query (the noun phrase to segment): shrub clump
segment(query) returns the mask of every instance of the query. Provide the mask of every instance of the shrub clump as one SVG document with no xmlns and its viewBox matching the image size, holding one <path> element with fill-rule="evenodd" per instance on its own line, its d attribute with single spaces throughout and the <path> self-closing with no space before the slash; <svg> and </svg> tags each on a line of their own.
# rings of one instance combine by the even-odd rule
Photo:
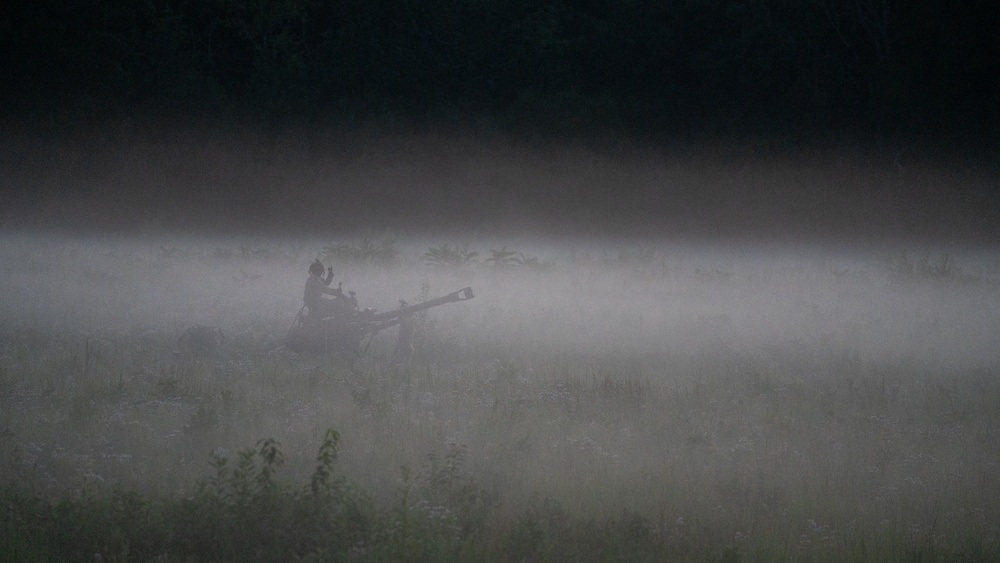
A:
<svg viewBox="0 0 1000 563">
<path fill-rule="evenodd" d="M 378 237 L 364 237 L 360 242 L 332 244 L 324 247 L 322 253 L 324 260 L 331 261 L 353 263 L 369 263 L 386 265 L 395 263 L 399 258 L 401 252 L 395 237 L 390 234 L 386 234 Z"/>
<path fill-rule="evenodd" d="M 211 561 L 276 561 L 300 559 L 344 559 L 358 546 L 370 542 L 378 515 L 369 497 L 334 472 L 340 436 L 335 430 L 329 429 L 317 454 L 317 465 L 308 484 L 298 487 L 279 481 L 275 476 L 284 459 L 278 443 L 272 439 L 261 440 L 252 448 L 239 452 L 235 463 L 220 455 L 211 455 L 214 476 L 197 484 L 194 493 L 184 498 L 149 499 L 133 492 L 117 492 L 105 497 L 87 493 L 53 502 L 8 486 L 0 496 L 4 524 L 0 528 L 0 552 L 22 560 L 75 560 L 97 558 L 115 560 L 185 559 L 191 557 Z"/>
</svg>

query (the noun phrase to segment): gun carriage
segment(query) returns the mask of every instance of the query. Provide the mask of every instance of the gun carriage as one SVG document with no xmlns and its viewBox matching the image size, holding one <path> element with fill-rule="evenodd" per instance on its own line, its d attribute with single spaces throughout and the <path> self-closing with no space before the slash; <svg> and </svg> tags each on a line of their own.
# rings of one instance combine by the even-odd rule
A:
<svg viewBox="0 0 1000 563">
<path fill-rule="evenodd" d="M 365 353 L 373 337 L 382 330 L 399 325 L 399 339 L 396 350 L 412 348 L 412 327 L 408 324 L 415 313 L 445 304 L 470 300 L 475 297 L 471 288 L 467 287 L 441 297 L 412 305 L 400 300 L 401 306 L 397 309 L 381 313 L 371 308 L 359 309 L 355 294 L 352 290 L 348 295 L 333 300 L 335 306 L 332 312 L 322 313 L 311 311 L 306 305 L 301 308 L 287 336 L 286 345 L 291 351 L 320 353 L 346 350 L 361 353 Z"/>
</svg>

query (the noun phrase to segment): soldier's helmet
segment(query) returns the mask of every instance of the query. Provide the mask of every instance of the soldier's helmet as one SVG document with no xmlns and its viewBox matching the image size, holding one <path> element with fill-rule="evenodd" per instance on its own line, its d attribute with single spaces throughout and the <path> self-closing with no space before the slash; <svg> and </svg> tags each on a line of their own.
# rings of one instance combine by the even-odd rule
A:
<svg viewBox="0 0 1000 563">
<path fill-rule="evenodd" d="M 311 274 L 322 275 L 324 272 L 324 267 L 322 263 L 317 259 L 309 266 L 309 273 Z"/>
</svg>

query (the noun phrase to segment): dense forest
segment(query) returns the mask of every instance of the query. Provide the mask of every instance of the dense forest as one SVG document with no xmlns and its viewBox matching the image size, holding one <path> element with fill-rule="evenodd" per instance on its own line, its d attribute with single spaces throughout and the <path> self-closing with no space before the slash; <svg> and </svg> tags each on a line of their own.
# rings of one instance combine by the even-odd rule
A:
<svg viewBox="0 0 1000 563">
<path fill-rule="evenodd" d="M 794 139 L 830 130 L 912 137 L 954 132 L 972 138 L 994 138 L 1000 122 L 1000 45 L 997 36 L 1000 6 L 994 1 L 892 0 L 132 0 L 13 0 L 0 7 L 0 44 L 6 78 L 0 84 L 3 118 L 45 123 L 126 115 L 234 120 L 272 126 L 307 123 L 339 127 L 365 122 L 412 126 L 470 126 L 483 129 L 583 135 L 611 131 L 633 135 L 758 134 Z"/>
</svg>

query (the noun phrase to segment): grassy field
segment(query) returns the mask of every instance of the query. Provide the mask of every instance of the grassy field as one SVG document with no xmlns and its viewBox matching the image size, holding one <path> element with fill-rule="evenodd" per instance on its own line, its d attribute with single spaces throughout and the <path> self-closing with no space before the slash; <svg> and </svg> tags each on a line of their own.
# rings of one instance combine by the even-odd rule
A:
<svg viewBox="0 0 1000 563">
<path fill-rule="evenodd" d="M 792 247 L 742 247 L 517 241 L 397 241 L 385 236 L 349 241 L 66 239 L 5 235 L 0 247 L 0 561 L 73 561 L 995 561 L 1000 559 L 1000 255 Z M 333 264 L 337 281 L 357 291 L 361 305 L 386 309 L 472 286 L 477 298 L 420 314 L 413 360 L 407 365 L 391 365 L 395 328 L 375 337 L 367 354 L 296 355 L 281 345 L 299 307 L 308 264 L 318 256 Z M 177 338 L 194 323 L 221 327 L 226 339 L 218 354 L 199 358 L 178 350 Z"/>
</svg>

